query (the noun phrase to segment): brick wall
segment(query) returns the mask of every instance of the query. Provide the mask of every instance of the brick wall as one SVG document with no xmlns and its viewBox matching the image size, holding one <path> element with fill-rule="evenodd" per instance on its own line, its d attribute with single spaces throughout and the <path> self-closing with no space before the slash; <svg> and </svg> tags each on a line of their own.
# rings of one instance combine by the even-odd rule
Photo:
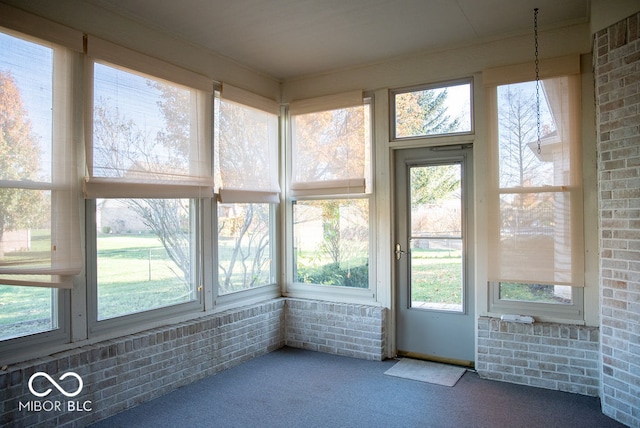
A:
<svg viewBox="0 0 640 428">
<path fill-rule="evenodd" d="M 283 326 L 284 299 L 274 301 L 209 316 L 196 320 L 166 327 L 154 329 L 117 339 L 79 348 L 9 367 L 0 372 L 0 426 L 14 426 L 18 427 L 79 425 L 83 426 L 164 394 L 170 391 L 283 346 L 284 342 Z M 29 379 L 35 372 L 46 372 L 68 392 L 76 391 L 79 385 L 74 378 L 60 379 L 63 374 L 70 371 L 77 373 L 85 384 L 77 397 L 67 398 L 41 377 L 34 378 L 35 392 L 43 392 L 52 387 L 52 394 L 42 398 L 35 397 L 28 388 Z"/>
<path fill-rule="evenodd" d="M 381 361 L 384 347 L 384 309 L 379 307 L 288 299 L 277 299 L 271 301 L 213 315 L 180 324 L 154 329 L 0 369 L 0 426 L 28 427 L 33 426 L 84 426 L 246 361 L 286 345 L 324 352 Z M 34 396 L 29 389 L 29 379 L 37 372 L 45 372 L 67 392 L 77 391 L 79 385 L 74 378 L 59 379 L 64 373 L 73 372 L 80 376 L 84 384 L 79 396 L 68 398 L 39 375 L 33 384 L 37 393 L 52 387 L 51 395 L 41 398 Z"/>
<path fill-rule="evenodd" d="M 371 360 L 382 360 L 384 356 L 385 340 L 385 319 L 386 309 L 379 307 L 340 303 L 313 301 L 294 299 L 287 299 L 286 306 L 286 325 L 285 340 L 287 346 Z"/>
<path fill-rule="evenodd" d="M 596 84 L 598 170 L 599 174 L 600 258 L 602 387 L 601 396 L 603 413 L 629 426 L 640 427 L 640 90 L 640 12 L 596 34 L 594 42 L 594 73 Z"/>
<path fill-rule="evenodd" d="M 599 331 L 597 327 L 572 326 L 564 324 L 542 323 L 527 324 L 508 322 L 504 322 L 497 318 L 481 317 L 478 322 L 478 341 L 476 369 L 481 377 L 491 379 L 593 396 L 599 395 Z"/>
</svg>

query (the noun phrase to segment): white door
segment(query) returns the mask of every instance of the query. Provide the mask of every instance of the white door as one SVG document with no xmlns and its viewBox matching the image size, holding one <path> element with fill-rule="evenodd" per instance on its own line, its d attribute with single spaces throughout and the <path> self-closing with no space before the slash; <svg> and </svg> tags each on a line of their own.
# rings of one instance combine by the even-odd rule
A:
<svg viewBox="0 0 640 428">
<path fill-rule="evenodd" d="M 472 366 L 475 360 L 474 329 L 474 289 L 472 281 L 473 264 L 470 249 L 472 210 L 472 148 L 467 146 L 442 147 L 398 150 L 395 155 L 395 209 L 396 303 L 397 349 L 399 355 Z"/>
</svg>

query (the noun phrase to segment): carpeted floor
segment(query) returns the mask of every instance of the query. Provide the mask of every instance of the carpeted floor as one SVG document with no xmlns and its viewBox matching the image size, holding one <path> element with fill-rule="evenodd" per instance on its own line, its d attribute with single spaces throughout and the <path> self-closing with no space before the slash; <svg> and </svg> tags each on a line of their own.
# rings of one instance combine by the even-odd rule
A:
<svg viewBox="0 0 640 428">
<path fill-rule="evenodd" d="M 622 426 L 601 413 L 599 398 L 547 390 L 480 379 L 475 372 L 467 371 L 453 387 L 444 386 L 384 375 L 398 360 L 374 362 L 290 348 L 283 348 L 183 388 L 97 423 L 94 427 L 301 427 L 486 427 L 601 428 Z"/>
</svg>

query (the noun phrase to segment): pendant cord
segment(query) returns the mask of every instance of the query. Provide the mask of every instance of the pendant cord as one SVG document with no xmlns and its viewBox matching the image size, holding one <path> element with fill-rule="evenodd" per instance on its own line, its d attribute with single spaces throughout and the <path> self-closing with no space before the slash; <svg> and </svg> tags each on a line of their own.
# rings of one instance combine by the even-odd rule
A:
<svg viewBox="0 0 640 428">
<path fill-rule="evenodd" d="M 541 117 L 540 94 L 539 64 L 539 54 L 538 50 L 539 46 L 538 37 L 538 8 L 534 8 L 534 29 L 535 51 L 535 61 L 536 95 L 536 103 L 537 125 L 537 153 L 540 154 L 541 152 Z"/>
</svg>

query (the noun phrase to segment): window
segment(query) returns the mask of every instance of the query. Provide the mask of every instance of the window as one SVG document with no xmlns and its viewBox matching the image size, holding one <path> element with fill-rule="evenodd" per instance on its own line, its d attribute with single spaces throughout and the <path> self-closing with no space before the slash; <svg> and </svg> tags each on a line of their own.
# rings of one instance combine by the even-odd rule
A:
<svg viewBox="0 0 640 428">
<path fill-rule="evenodd" d="M 369 289 L 370 280 L 369 269 L 370 241 L 370 158 L 371 142 L 369 100 L 363 102 L 362 92 L 356 92 L 296 102 L 290 105 L 292 154 L 290 190 L 293 200 L 292 206 L 293 264 L 293 280 L 297 283 Z"/>
<path fill-rule="evenodd" d="M 73 129 L 72 70 L 79 62 L 79 56 L 69 49 L 7 30 L 0 29 L 0 160 L 0 300 L 2 308 L 0 316 L 0 340 L 19 338 L 45 332 L 57 331 L 56 335 L 64 335 L 66 317 L 60 313 L 69 294 L 59 288 L 72 288 L 73 275 L 80 273 L 82 266 L 80 247 L 75 160 L 72 133 Z"/>
<path fill-rule="evenodd" d="M 493 282 L 492 303 L 496 310 L 508 308 L 527 308 L 526 303 L 544 313 L 581 314 L 581 300 L 576 287 L 583 287 L 582 200 L 580 153 L 581 143 L 578 118 L 580 86 L 578 74 L 572 73 L 567 75 L 545 77 L 539 82 L 540 105 L 539 120 L 535 81 L 500 82 L 491 89 L 494 106 L 493 157 L 490 226 L 490 278 Z M 538 119 L 541 124 L 538 136 Z"/>
<path fill-rule="evenodd" d="M 300 200 L 293 203 L 294 271 L 294 282 L 362 288 L 369 288 L 369 202 L 368 198 L 358 199 L 347 199 Z"/>
<path fill-rule="evenodd" d="M 220 96 L 216 98 L 214 135 L 215 185 L 218 196 L 217 213 L 217 234 L 218 284 L 217 295 L 223 295 L 275 284 L 275 211 L 280 199 L 280 189 L 278 181 L 278 144 L 279 106 L 276 102 L 224 83 Z"/>
<path fill-rule="evenodd" d="M 197 301 L 198 271 L 195 233 L 197 229 L 194 214 L 198 210 L 194 202 L 188 199 L 96 199 L 97 319 L 102 320 L 189 302 Z"/>
<path fill-rule="evenodd" d="M 88 41 L 88 52 L 92 59 L 92 119 L 88 127 L 92 132 L 86 141 L 88 175 L 84 183 L 85 196 L 88 200 L 88 220 L 87 239 L 92 241 L 89 266 L 91 319 L 97 322 L 163 309 L 162 314 L 203 309 L 200 294 L 202 283 L 202 201 L 213 196 L 213 179 L 211 175 L 210 134 L 207 115 L 211 113 L 212 88 L 209 82 L 151 59 L 140 56 L 91 37 Z M 118 53 L 132 69 L 108 61 Z M 146 73 L 145 70 L 157 70 L 162 76 Z"/>
<path fill-rule="evenodd" d="M 472 86 L 469 80 L 446 83 L 445 84 L 414 87 L 391 91 L 391 121 L 392 139 L 403 139 L 465 133 L 472 133 L 472 125 L 471 94 Z"/>
</svg>

